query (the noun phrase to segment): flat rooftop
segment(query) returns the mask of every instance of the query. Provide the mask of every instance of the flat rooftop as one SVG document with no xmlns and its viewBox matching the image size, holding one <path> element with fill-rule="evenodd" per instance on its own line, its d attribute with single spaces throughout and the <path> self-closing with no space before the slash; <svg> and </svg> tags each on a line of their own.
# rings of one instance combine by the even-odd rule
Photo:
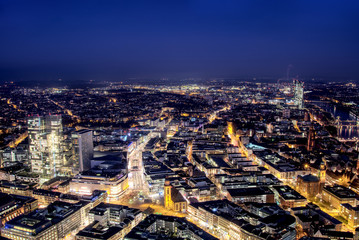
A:
<svg viewBox="0 0 359 240">
<path fill-rule="evenodd" d="M 325 186 L 324 189 L 334 195 L 339 198 L 356 198 L 357 196 L 357 194 L 353 191 L 343 186 L 339 185 L 335 185 L 333 186 Z"/>
</svg>

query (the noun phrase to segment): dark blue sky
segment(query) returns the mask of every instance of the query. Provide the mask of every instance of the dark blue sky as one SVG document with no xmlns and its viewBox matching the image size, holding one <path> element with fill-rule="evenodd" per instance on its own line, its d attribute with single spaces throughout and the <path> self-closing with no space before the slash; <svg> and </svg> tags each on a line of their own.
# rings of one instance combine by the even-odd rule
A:
<svg viewBox="0 0 359 240">
<path fill-rule="evenodd" d="M 98 0 L 70 1 L 47 0 L 43 1 L 29 0 L 0 0 L 0 80 L 45 80 L 52 81 L 59 78 L 66 80 L 84 79 L 109 80 L 119 80 L 131 77 L 143 78 L 214 77 L 280 77 L 285 76 L 288 64 L 293 64 L 292 74 L 298 74 L 303 77 L 313 77 L 359 79 L 359 0 L 336 1 L 302 0 L 246 0 L 217 0 L 168 0 L 164 1 L 148 0 L 140 1 L 136 0 L 122 1 Z"/>
</svg>

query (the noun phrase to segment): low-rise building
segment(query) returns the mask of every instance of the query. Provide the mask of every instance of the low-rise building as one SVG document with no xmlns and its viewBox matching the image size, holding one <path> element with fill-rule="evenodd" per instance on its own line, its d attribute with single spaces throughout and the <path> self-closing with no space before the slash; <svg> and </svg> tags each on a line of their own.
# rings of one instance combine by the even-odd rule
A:
<svg viewBox="0 0 359 240">
<path fill-rule="evenodd" d="M 274 188 L 276 202 L 279 203 L 280 206 L 285 209 L 296 207 L 304 206 L 308 203 L 307 202 L 306 198 L 304 197 L 296 191 L 288 186 L 284 185 L 285 186 L 273 186 L 273 190 Z"/>
<path fill-rule="evenodd" d="M 304 196 L 308 198 L 313 198 L 317 196 L 321 191 L 321 188 L 320 179 L 313 175 L 309 174 L 301 176 L 303 175 L 298 176 L 297 181 L 297 190 Z"/>
<path fill-rule="evenodd" d="M 319 229 L 314 235 L 314 237 L 320 238 L 335 239 L 339 239 L 354 240 L 354 234 L 351 232 L 335 231 L 331 230 Z"/>
<path fill-rule="evenodd" d="M 144 154 L 143 158 L 144 172 L 144 176 L 148 185 L 149 193 L 150 195 L 159 196 L 164 196 L 164 186 L 166 177 L 175 175 L 175 173 L 165 165 L 161 162 L 156 160 L 152 157 L 152 155 L 147 153 L 146 156 Z"/>
<path fill-rule="evenodd" d="M 254 162 L 258 164 L 259 166 L 263 166 L 269 170 L 271 174 L 272 174 L 280 180 L 283 181 L 291 181 L 298 177 L 296 176 L 309 174 L 310 172 L 309 170 L 303 169 L 295 162 L 283 157 L 276 153 L 274 153 L 268 150 L 263 151 L 255 151 L 253 156 L 254 158 Z"/>
<path fill-rule="evenodd" d="M 0 181 L 0 191 L 4 193 L 11 194 L 19 195 L 24 196 L 32 196 L 33 189 L 39 184 L 35 183 L 28 182 L 14 181 L 10 181 L 2 180 L 4 181 Z"/>
<path fill-rule="evenodd" d="M 227 189 L 227 199 L 234 202 L 238 203 L 249 202 L 270 203 L 274 203 L 275 202 L 274 197 L 274 193 L 267 187 L 252 187 L 250 188 L 229 189 Z"/>
<path fill-rule="evenodd" d="M 340 231 L 342 227 L 342 222 L 324 212 L 317 206 L 313 204 L 309 203 L 304 207 L 291 208 L 291 214 L 295 216 L 297 223 L 309 236 L 313 236 L 319 229 L 323 228 L 327 229 L 331 229 L 335 231 Z"/>
<path fill-rule="evenodd" d="M 31 197 L 22 196 L 18 195 L 11 195 L 3 193 L 0 193 L 0 215 L 1 223 L 0 227 L 4 226 L 5 223 L 22 214 L 25 214 L 30 212 L 33 211 L 38 208 L 38 201 L 35 199 Z"/>
<path fill-rule="evenodd" d="M 19 216 L 5 223 L 5 225 L 1 230 L 1 236 L 13 239 L 45 240 L 55 240 L 63 238 L 73 231 L 77 230 L 82 226 L 88 222 L 88 210 L 89 203 L 84 202 L 80 202 L 76 204 L 72 204 L 58 201 L 51 204 L 45 209 L 31 212 L 31 213 Z"/>
<path fill-rule="evenodd" d="M 114 226 L 108 227 L 105 228 L 96 221 L 93 222 L 93 223 L 89 225 L 78 233 L 76 236 L 76 240 L 115 240 L 120 239 L 123 237 L 122 232 L 121 233 L 122 229 L 123 228 Z"/>
<path fill-rule="evenodd" d="M 355 228 L 359 227 L 359 206 L 356 206 L 354 207 L 348 203 L 343 203 L 345 204 L 341 204 L 340 215 L 348 221 L 348 225 L 353 228 Z"/>
<path fill-rule="evenodd" d="M 59 201 L 71 203 L 77 203 L 80 201 L 91 202 L 93 208 L 102 202 L 106 201 L 106 200 L 108 196 L 106 191 L 100 190 L 95 190 L 89 195 L 81 195 L 65 194 L 58 192 L 51 191 L 42 189 L 35 189 L 32 196 L 38 200 L 40 206 L 45 207 L 52 203 L 56 201 Z"/>
<path fill-rule="evenodd" d="M 195 201 L 206 201 L 213 200 L 217 199 L 218 194 L 216 186 L 210 179 L 204 176 L 197 177 L 166 177 L 167 186 L 169 184 L 174 188 L 176 188 L 187 201 L 191 201 L 192 198 Z"/>
<path fill-rule="evenodd" d="M 326 186 L 323 188 L 322 195 L 322 201 L 326 202 L 328 204 L 332 207 L 339 211 L 341 210 L 341 204 L 349 203 L 353 206 L 357 206 L 356 205 L 357 194 L 351 190 L 343 186 L 339 185 L 335 185 L 333 186 Z"/>
<path fill-rule="evenodd" d="M 114 200 L 118 200 L 121 195 L 125 193 L 129 186 L 128 181 L 127 164 L 121 161 L 104 161 L 90 170 L 82 172 L 73 178 L 70 183 L 70 192 L 72 192 L 81 195 L 90 195 L 93 191 L 98 190 L 102 190 L 107 192 L 110 199 Z"/>
<path fill-rule="evenodd" d="M 121 225 L 126 219 L 131 221 L 132 227 L 133 227 L 143 220 L 144 216 L 144 215 L 139 209 L 131 208 L 130 208 L 126 206 L 113 204 L 104 203 L 100 203 L 100 204 L 90 210 L 89 215 L 89 220 L 90 222 L 94 221 L 98 221 L 101 223 L 105 223 L 111 225 Z"/>
<path fill-rule="evenodd" d="M 249 211 L 251 208 L 245 209 L 227 200 L 218 200 L 214 201 L 191 203 L 188 208 L 189 219 L 205 229 L 209 229 L 214 234 L 221 237 L 221 239 L 227 239 L 231 240 L 240 239 L 270 239 L 274 238 L 281 239 L 295 239 L 296 233 L 294 228 L 296 223 L 295 218 L 282 210 L 277 209 L 267 216 L 262 217 L 254 212 Z"/>
<path fill-rule="evenodd" d="M 271 174 L 264 174 L 260 171 L 250 172 L 245 172 L 239 169 L 229 169 L 225 171 L 228 174 L 219 174 L 214 176 L 214 182 L 221 192 L 222 195 L 225 196 L 228 189 L 247 188 L 253 187 L 264 186 L 270 187 L 273 186 L 278 186 L 283 183 Z"/>
<path fill-rule="evenodd" d="M 201 240 L 219 240 L 215 237 L 188 221 L 184 218 L 175 217 L 171 216 L 157 215 L 150 215 L 142 221 L 123 238 L 126 240 L 131 240 L 160 239 L 178 239 Z"/>
<path fill-rule="evenodd" d="M 89 215 L 89 221 L 92 223 L 82 230 L 76 235 L 76 240 L 105 240 L 103 239 L 110 240 L 121 239 L 135 227 L 139 223 L 143 220 L 144 214 L 139 210 L 120 205 L 102 203 L 90 210 Z"/>
</svg>

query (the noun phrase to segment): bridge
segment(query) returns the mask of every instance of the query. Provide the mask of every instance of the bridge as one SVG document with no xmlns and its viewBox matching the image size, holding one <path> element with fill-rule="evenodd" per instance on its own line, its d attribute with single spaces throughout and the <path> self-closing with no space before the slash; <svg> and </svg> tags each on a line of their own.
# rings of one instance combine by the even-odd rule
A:
<svg viewBox="0 0 359 240">
<path fill-rule="evenodd" d="M 338 116 L 335 122 L 336 125 L 342 127 L 342 126 L 353 127 L 359 127 L 359 120 L 340 120 L 340 116 L 339 118 Z"/>
<path fill-rule="evenodd" d="M 340 117 L 337 117 L 335 124 L 337 128 L 338 136 L 343 136 L 343 134 L 344 134 L 351 137 L 347 138 L 342 138 L 338 137 L 338 140 L 343 142 L 348 141 L 358 141 L 359 135 L 359 120 L 340 120 Z"/>
<path fill-rule="evenodd" d="M 339 116 L 335 117 L 333 113 L 328 111 L 327 111 L 320 106 L 321 104 L 325 104 L 332 103 L 329 101 L 324 101 L 320 100 L 322 101 L 306 101 L 313 104 L 322 111 L 330 113 L 335 121 L 331 121 L 331 125 L 332 123 L 337 129 L 337 138 L 338 140 L 343 142 L 356 141 L 359 137 L 359 119 L 358 117 L 354 118 L 356 120 L 349 119 L 351 120 L 341 120 Z M 310 119 L 313 120 L 317 121 L 319 124 L 323 126 L 327 124 L 322 122 L 315 116 L 311 113 L 310 109 L 308 109 L 308 111 L 310 115 Z"/>
</svg>

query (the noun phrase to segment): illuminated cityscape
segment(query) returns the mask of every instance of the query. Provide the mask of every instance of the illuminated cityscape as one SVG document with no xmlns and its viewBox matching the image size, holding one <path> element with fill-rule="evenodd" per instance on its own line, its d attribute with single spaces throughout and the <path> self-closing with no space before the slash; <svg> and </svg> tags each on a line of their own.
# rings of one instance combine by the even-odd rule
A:
<svg viewBox="0 0 359 240">
<path fill-rule="evenodd" d="M 0 153 L 0 240 L 272 240 L 359 240 L 359 1 L 245 1 L 223 0 L 155 1 L 127 0 L 107 1 L 85 0 L 74 1 L 14 0 L 0 3 Z"/>
<path fill-rule="evenodd" d="M 354 104 L 356 96 L 346 93 L 359 90 L 356 84 L 305 84 L 295 81 L 278 83 L 253 83 L 243 82 L 227 86 L 221 83 L 195 84 L 175 86 L 130 85 L 106 82 L 107 86 L 94 88 L 28 88 L 6 83 L 1 103 L 4 109 L 16 107 L 22 111 L 8 111 L 2 123 L 1 175 L 0 189 L 3 202 L 1 236 L 12 239 L 159 239 L 163 236 L 185 239 L 292 239 L 304 237 L 332 237 L 342 234 L 351 240 L 357 236 L 355 229 L 359 226 L 358 191 L 358 106 Z M 101 102 L 100 107 L 84 108 L 96 102 Z M 303 107 L 298 106 L 298 101 L 304 94 Z M 27 102 L 29 94 L 32 100 Z"/>
</svg>

